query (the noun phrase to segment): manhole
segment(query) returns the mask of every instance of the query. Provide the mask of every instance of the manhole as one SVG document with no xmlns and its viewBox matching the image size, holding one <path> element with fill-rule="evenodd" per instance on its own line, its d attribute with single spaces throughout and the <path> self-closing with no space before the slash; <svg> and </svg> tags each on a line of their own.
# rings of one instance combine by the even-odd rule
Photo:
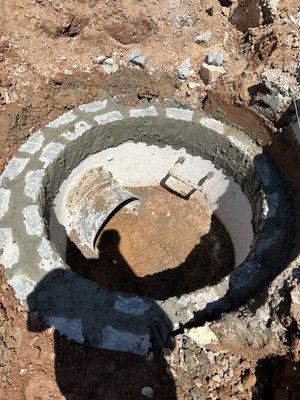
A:
<svg viewBox="0 0 300 400">
<path fill-rule="evenodd" d="M 201 112 L 184 109 L 171 104 L 154 103 L 150 106 L 131 108 L 122 107 L 110 99 L 81 106 L 63 115 L 29 138 L 6 168 L 1 178 L 1 228 L 0 232 L 1 260 L 17 297 L 32 310 L 39 310 L 45 321 L 70 338 L 80 342 L 88 341 L 92 346 L 116 350 L 123 350 L 145 355 L 151 346 L 161 347 L 170 332 L 196 320 L 213 316 L 243 303 L 262 290 L 284 267 L 292 244 L 294 219 L 288 185 L 260 148 L 243 132 L 213 119 Z"/>
</svg>

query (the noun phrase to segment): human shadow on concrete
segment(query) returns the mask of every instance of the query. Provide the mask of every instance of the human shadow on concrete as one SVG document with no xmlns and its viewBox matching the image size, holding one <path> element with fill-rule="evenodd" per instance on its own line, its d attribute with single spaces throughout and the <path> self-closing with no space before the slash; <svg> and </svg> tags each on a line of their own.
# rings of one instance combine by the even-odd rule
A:
<svg viewBox="0 0 300 400">
<path fill-rule="evenodd" d="M 211 230 L 192 251 L 185 262 L 177 267 L 147 277 L 137 277 L 121 253 L 119 247 L 121 238 L 117 230 L 107 230 L 102 234 L 99 244 L 100 260 L 86 260 L 74 244 L 67 238 L 66 263 L 71 266 L 72 270 L 60 268 L 49 272 L 39 283 L 28 297 L 29 315 L 36 311 L 43 317 L 44 324 L 37 325 L 28 320 L 28 329 L 32 331 L 44 330 L 46 324 L 53 326 L 64 336 L 54 333 L 56 379 L 61 392 L 68 399 L 141 399 L 140 391 L 143 386 L 151 386 L 155 391 L 155 399 L 176 399 L 175 383 L 166 374 L 167 363 L 161 355 L 161 349 L 167 345 L 168 336 L 173 327 L 168 317 L 157 304 L 154 299 L 189 293 L 208 284 L 212 284 L 228 273 L 234 266 L 231 258 L 226 267 L 220 260 L 220 269 L 211 269 L 210 254 L 213 250 L 218 229 L 223 229 L 217 219 L 213 218 Z M 147 334 L 152 344 L 155 360 L 145 358 L 147 351 Z M 139 300 L 133 295 L 140 295 L 147 298 Z M 228 235 L 227 249 L 232 246 Z M 130 298 L 119 293 L 130 293 Z"/>
<path fill-rule="evenodd" d="M 96 284 L 80 277 L 74 272 L 60 268 L 48 273 L 39 283 L 27 299 L 29 309 L 28 326 L 29 331 L 42 331 L 49 325 L 54 327 L 55 370 L 56 380 L 60 390 L 67 400 L 143 399 L 141 389 L 146 386 L 153 388 L 157 399 L 176 400 L 176 391 L 174 382 L 166 373 L 167 364 L 161 353 L 161 349 L 167 345 L 172 348 L 171 340 L 168 344 L 168 335 L 173 328 L 169 319 L 154 301 L 132 300 L 110 292 Z M 36 318 L 37 311 L 42 320 Z M 152 352 L 149 357 L 148 352 Z"/>
</svg>

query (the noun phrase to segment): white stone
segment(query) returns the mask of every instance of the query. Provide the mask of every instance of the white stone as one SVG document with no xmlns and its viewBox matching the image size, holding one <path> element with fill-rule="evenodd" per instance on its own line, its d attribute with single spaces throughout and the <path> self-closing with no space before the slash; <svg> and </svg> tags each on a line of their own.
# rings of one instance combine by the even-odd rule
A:
<svg viewBox="0 0 300 400">
<path fill-rule="evenodd" d="M 31 235 L 32 236 L 34 235 L 39 236 L 43 234 L 44 227 L 43 220 L 40 215 L 38 206 L 36 205 L 29 205 L 23 209 L 24 222 L 27 234 Z"/>
<path fill-rule="evenodd" d="M 5 268 L 9 269 L 11 268 L 18 262 L 19 258 L 19 250 L 18 246 L 14 241 L 13 237 L 12 230 L 11 228 L 0 228 L 0 264 L 3 264 Z"/>
<path fill-rule="evenodd" d="M 194 72 L 191 66 L 190 58 L 187 58 L 182 62 L 180 66 L 177 70 L 176 74 L 179 79 L 181 79 L 185 80 Z"/>
<path fill-rule="evenodd" d="M 22 275 L 16 275 L 11 279 L 7 282 L 11 285 L 15 292 L 16 296 L 16 298 L 20 300 L 21 301 L 25 301 L 28 295 L 33 292 L 35 286 L 34 282 L 27 278 L 26 276 Z"/>
<path fill-rule="evenodd" d="M 115 306 L 114 304 L 115 309 L 121 312 L 128 314 L 139 315 L 143 315 L 145 311 L 146 311 L 151 307 L 150 303 L 145 302 L 145 301 L 137 296 L 127 298 L 122 296 L 118 296 L 116 297 Z"/>
<path fill-rule="evenodd" d="M 64 149 L 65 145 L 58 143 L 57 143 L 52 142 L 47 145 L 44 148 L 40 157 L 40 159 L 43 163 L 44 161 L 44 168 L 45 168 L 54 161 L 62 150 Z"/>
<path fill-rule="evenodd" d="M 30 136 L 26 142 L 22 145 L 20 146 L 19 151 L 28 153 L 32 155 L 36 153 L 39 149 L 40 150 L 43 144 L 44 140 L 44 135 L 40 132 L 42 131 L 38 131 Z"/>
<path fill-rule="evenodd" d="M 11 192 L 10 190 L 6 189 L 0 187 L 0 220 L 5 215 L 9 208 L 9 203 Z"/>
<path fill-rule="evenodd" d="M 200 121 L 200 123 L 204 126 L 217 132 L 220 134 L 224 134 L 224 131 L 225 125 L 221 122 L 213 118 L 203 117 Z"/>
<path fill-rule="evenodd" d="M 141 335 L 130 333 L 132 332 L 121 331 L 110 326 L 107 326 L 101 331 L 102 335 L 101 348 L 109 349 L 110 350 L 130 352 L 144 356 L 148 355 L 148 351 L 151 346 L 149 334 Z"/>
<path fill-rule="evenodd" d="M 206 323 L 204 326 L 193 328 L 190 329 L 185 332 L 187 336 L 188 336 L 196 343 L 200 346 L 204 346 L 212 343 L 216 343 L 218 342 L 218 338 L 217 337 L 211 329 L 210 330 L 209 324 Z"/>
<path fill-rule="evenodd" d="M 84 104 L 79 106 L 79 110 L 85 112 L 96 112 L 105 109 L 107 105 L 107 98 L 106 100 L 91 102 L 93 103 Z"/>
<path fill-rule="evenodd" d="M 76 123 L 75 123 L 73 131 L 67 131 L 62 134 L 63 137 L 70 141 L 74 140 L 81 136 L 87 131 L 90 129 L 91 129 L 91 125 L 84 121 L 80 121 Z"/>
<path fill-rule="evenodd" d="M 104 63 L 101 67 L 104 73 L 109 75 L 114 73 L 118 71 L 119 68 L 117 64 L 106 64 Z"/>
<path fill-rule="evenodd" d="M 19 158 L 15 157 L 13 158 L 12 158 L 8 165 L 6 167 L 2 175 L 2 177 L 5 177 L 11 180 L 15 179 L 24 169 L 29 160 L 29 158 Z"/>
<path fill-rule="evenodd" d="M 140 117 L 146 117 L 150 116 L 151 117 L 155 117 L 158 115 L 156 110 L 154 106 L 149 106 L 149 107 L 142 109 L 134 109 L 130 110 L 130 117 L 135 117 L 133 118 Z"/>
<path fill-rule="evenodd" d="M 69 111 L 48 124 L 47 127 L 56 128 L 57 128 L 62 125 L 65 125 L 73 121 L 77 118 L 73 111 Z"/>
<path fill-rule="evenodd" d="M 200 35 L 196 37 L 195 42 L 199 44 L 210 42 L 208 41 L 210 40 L 212 36 L 212 32 L 211 31 L 207 31 L 205 32 Z"/>
<path fill-rule="evenodd" d="M 150 387 L 146 386 L 142 388 L 141 393 L 144 397 L 151 398 L 151 400 L 154 396 L 154 390 Z"/>
<path fill-rule="evenodd" d="M 30 197 L 34 200 L 38 199 L 37 198 L 38 193 L 41 188 L 42 179 L 44 175 L 45 171 L 43 170 L 37 170 L 33 171 L 29 171 L 26 175 L 25 178 L 25 194 L 29 197 Z"/>
<path fill-rule="evenodd" d="M 114 122 L 114 121 L 123 120 L 124 118 L 120 112 L 118 111 L 111 111 L 113 112 L 108 112 L 108 113 L 97 116 L 94 117 L 95 121 L 100 125 L 103 125 Z"/>
<path fill-rule="evenodd" d="M 178 120 L 188 121 L 192 121 L 193 111 L 184 109 L 176 108 L 166 108 L 166 114 L 168 118 L 170 118 Z"/>
<path fill-rule="evenodd" d="M 41 242 L 37 250 L 41 258 L 41 260 L 39 264 L 40 268 L 41 268 L 46 271 L 50 271 L 56 268 L 60 268 L 64 266 L 63 265 L 62 260 L 58 257 L 57 261 L 54 257 L 54 251 L 51 246 L 50 242 L 46 239 L 42 238 Z"/>
</svg>

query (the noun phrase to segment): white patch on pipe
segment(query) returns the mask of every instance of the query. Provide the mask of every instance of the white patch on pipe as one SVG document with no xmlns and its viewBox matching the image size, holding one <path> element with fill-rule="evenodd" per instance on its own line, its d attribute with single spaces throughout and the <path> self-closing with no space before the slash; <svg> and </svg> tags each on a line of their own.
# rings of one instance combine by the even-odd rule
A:
<svg viewBox="0 0 300 400">
<path fill-rule="evenodd" d="M 64 149 L 65 145 L 58 143 L 51 142 L 46 146 L 44 148 L 40 157 L 40 159 L 43 163 L 44 161 L 44 168 L 45 168 L 54 161 L 62 150 Z"/>
<path fill-rule="evenodd" d="M 79 110 L 85 112 L 96 112 L 105 109 L 107 104 L 107 100 L 102 100 L 104 101 L 98 101 L 86 104 L 81 105 L 79 106 Z"/>
<path fill-rule="evenodd" d="M 37 170 L 33 171 L 29 171 L 26 175 L 25 178 L 25 194 L 29 197 L 30 197 L 34 200 L 38 199 L 37 198 L 38 193 L 41 188 L 42 179 L 44 175 L 45 171 L 43 170 Z"/>
<path fill-rule="evenodd" d="M 27 234 L 31 235 L 32 236 L 34 235 L 39 236 L 43 234 L 43 226 L 44 228 L 43 220 L 40 215 L 38 206 L 36 205 L 29 205 L 23 209 L 24 221 L 25 226 Z"/>
<path fill-rule="evenodd" d="M 5 268 L 9 269 L 11 268 L 18 262 L 19 258 L 19 249 L 13 238 L 12 229 L 10 228 L 0 228 L 0 264 L 3 264 Z"/>
<path fill-rule="evenodd" d="M 28 153 L 32 155 L 36 153 L 41 148 L 44 141 L 44 137 L 40 130 L 36 132 L 37 133 L 32 134 L 24 144 L 20 146 L 19 151 Z"/>
</svg>

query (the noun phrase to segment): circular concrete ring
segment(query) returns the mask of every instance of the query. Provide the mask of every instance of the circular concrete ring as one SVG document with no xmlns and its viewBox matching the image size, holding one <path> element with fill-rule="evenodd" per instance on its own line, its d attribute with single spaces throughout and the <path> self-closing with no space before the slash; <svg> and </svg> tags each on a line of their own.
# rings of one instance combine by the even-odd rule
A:
<svg viewBox="0 0 300 400">
<path fill-rule="evenodd" d="M 169 332 L 194 320 L 225 311 L 246 301 L 259 292 L 284 268 L 294 236 L 294 216 L 288 185 L 278 171 L 272 166 L 259 147 L 242 131 L 225 125 L 199 111 L 188 110 L 169 103 L 154 103 L 132 108 L 121 106 L 111 99 L 83 105 L 63 115 L 30 137 L 7 166 L 1 177 L 0 196 L 0 252 L 0 261 L 6 269 L 9 284 L 14 288 L 17 297 L 31 310 L 39 310 L 45 321 L 70 338 L 79 342 L 88 341 L 92 346 L 146 355 L 151 345 L 161 347 Z M 167 144 L 176 149 L 184 148 L 190 153 L 212 161 L 217 168 L 223 168 L 241 187 L 252 207 L 254 240 L 248 257 L 228 276 L 214 286 L 204 288 L 189 294 L 159 302 L 150 299 L 110 292 L 70 271 L 49 239 L 48 225 L 51 206 L 60 186 L 74 168 L 88 156 L 107 148 L 119 145 L 127 141 L 142 142 L 163 147 Z"/>
</svg>

